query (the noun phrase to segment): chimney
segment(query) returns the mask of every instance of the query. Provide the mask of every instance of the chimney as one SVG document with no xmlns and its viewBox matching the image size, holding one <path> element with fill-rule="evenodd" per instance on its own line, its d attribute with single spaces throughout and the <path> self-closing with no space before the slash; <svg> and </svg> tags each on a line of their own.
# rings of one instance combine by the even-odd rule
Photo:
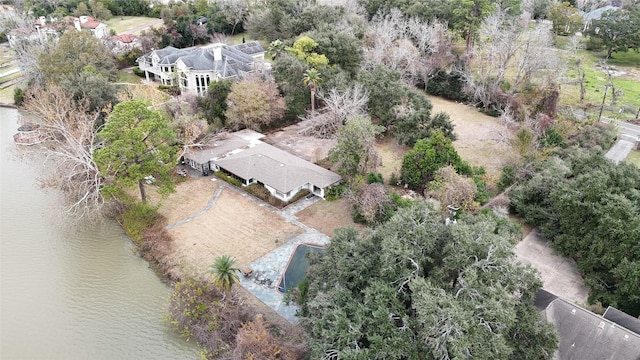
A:
<svg viewBox="0 0 640 360">
<path fill-rule="evenodd" d="M 213 48 L 214 61 L 220 61 L 222 60 L 222 56 L 221 52 L 222 50 L 222 46 L 217 46 L 223 44 L 216 44 Z"/>
<path fill-rule="evenodd" d="M 40 16 L 39 18 L 40 22 L 40 26 L 44 26 L 46 23 L 46 17 L 44 16 Z"/>
<path fill-rule="evenodd" d="M 85 23 L 88 21 L 87 16 L 80 16 L 80 23 L 84 24 Z"/>
<path fill-rule="evenodd" d="M 74 26 L 77 31 L 81 31 L 80 20 L 76 18 L 74 18 Z"/>
</svg>

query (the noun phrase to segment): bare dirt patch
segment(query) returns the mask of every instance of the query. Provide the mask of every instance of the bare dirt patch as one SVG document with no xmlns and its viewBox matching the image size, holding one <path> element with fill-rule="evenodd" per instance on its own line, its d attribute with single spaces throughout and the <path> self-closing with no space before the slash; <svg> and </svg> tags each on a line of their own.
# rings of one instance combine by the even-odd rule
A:
<svg viewBox="0 0 640 360">
<path fill-rule="evenodd" d="M 209 266 L 216 257 L 226 254 L 230 255 L 238 260 L 237 266 L 241 268 L 271 251 L 302 231 L 299 227 L 287 222 L 279 216 L 246 197 L 242 196 L 229 188 L 225 188 L 211 209 L 200 216 L 168 231 L 173 240 L 172 244 L 175 269 L 175 275 L 182 278 L 186 274 L 199 278 L 205 276 Z M 193 214 L 201 209 L 194 207 Z"/>
<path fill-rule="evenodd" d="M 481 113 L 471 106 L 432 96 L 427 96 L 433 105 L 433 113 L 443 112 L 448 113 L 455 127 L 454 132 L 458 139 L 453 143 L 460 156 L 474 166 L 483 166 L 489 175 L 494 177 L 499 175 L 503 166 L 514 160 L 517 155 L 509 145 L 501 140 L 501 136 L 504 132 L 503 128 L 498 119 Z"/>
<path fill-rule="evenodd" d="M 382 165 L 378 167 L 378 172 L 383 175 L 385 181 L 387 183 L 393 173 L 398 177 L 400 176 L 400 172 L 402 165 L 403 155 L 410 149 L 404 146 L 399 145 L 390 137 L 386 137 L 376 142 L 376 149 L 382 161 Z"/>
<path fill-rule="evenodd" d="M 166 220 L 165 226 L 171 224 L 175 223 L 205 208 L 208 203 L 211 199 L 219 185 L 218 181 L 214 182 L 208 177 L 193 178 L 177 184 L 176 191 L 164 199 L 160 199 L 159 195 L 154 191 L 149 193 L 153 203 L 162 203 L 158 211 Z"/>
<path fill-rule="evenodd" d="M 306 225 L 316 229 L 329 237 L 333 237 L 335 229 L 343 227 L 354 227 L 360 230 L 363 229 L 363 225 L 354 223 L 352 219 L 352 207 L 345 198 L 333 201 L 319 201 L 296 214 L 297 219 Z"/>
<path fill-rule="evenodd" d="M 289 152 L 306 160 L 315 163 L 327 157 L 330 149 L 336 145 L 336 139 L 322 139 L 311 136 L 301 135 L 299 132 L 307 127 L 308 121 L 303 121 L 272 132 L 266 135 L 262 140 L 267 143 Z"/>
</svg>

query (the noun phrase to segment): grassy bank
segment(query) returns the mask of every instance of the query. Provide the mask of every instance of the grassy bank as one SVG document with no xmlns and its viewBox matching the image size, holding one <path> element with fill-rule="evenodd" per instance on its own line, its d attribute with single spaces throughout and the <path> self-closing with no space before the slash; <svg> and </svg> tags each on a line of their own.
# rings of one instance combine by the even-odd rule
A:
<svg viewBox="0 0 640 360">
<path fill-rule="evenodd" d="M 575 60 L 567 60 L 567 66 L 570 70 L 566 73 L 567 83 L 562 85 L 560 99 L 561 104 L 585 109 L 591 112 L 598 112 L 605 97 L 603 116 L 619 119 L 627 119 L 635 116 L 638 110 L 640 94 L 640 55 L 632 51 L 624 53 L 615 53 L 605 64 L 605 53 L 580 50 L 576 56 L 581 61 L 580 65 L 585 75 L 585 93 L 584 100 L 580 103 L 580 85 L 575 81 L 578 77 L 578 72 L 575 65 Z M 604 91 L 609 84 L 608 68 L 611 73 L 616 92 L 616 101 L 613 103 L 613 92 L 611 88 L 607 89 L 606 99 Z M 557 41 L 558 47 L 563 47 L 567 40 Z"/>
<path fill-rule="evenodd" d="M 159 20 L 156 18 L 147 17 L 127 16 L 116 16 L 105 22 L 108 26 L 109 30 L 113 30 L 117 33 L 126 32 L 137 29 L 136 28 L 144 25 Z M 132 32 L 137 32 L 136 30 Z"/>
</svg>

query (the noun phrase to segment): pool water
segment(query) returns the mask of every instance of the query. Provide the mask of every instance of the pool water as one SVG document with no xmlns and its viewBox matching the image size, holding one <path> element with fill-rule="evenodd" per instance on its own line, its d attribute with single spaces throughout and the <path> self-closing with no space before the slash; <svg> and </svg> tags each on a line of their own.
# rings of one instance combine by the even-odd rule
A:
<svg viewBox="0 0 640 360">
<path fill-rule="evenodd" d="M 309 267 L 309 261 L 306 254 L 310 252 L 322 252 L 324 247 L 306 244 L 300 244 L 295 249 L 290 259 L 285 272 L 281 278 L 278 286 L 278 290 L 283 293 L 295 288 L 304 278 Z"/>
</svg>

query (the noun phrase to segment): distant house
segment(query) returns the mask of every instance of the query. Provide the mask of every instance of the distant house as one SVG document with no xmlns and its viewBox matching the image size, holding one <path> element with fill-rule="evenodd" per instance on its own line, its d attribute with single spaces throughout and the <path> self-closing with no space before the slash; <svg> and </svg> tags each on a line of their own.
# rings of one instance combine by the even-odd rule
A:
<svg viewBox="0 0 640 360">
<path fill-rule="evenodd" d="M 78 31 L 84 30 L 88 31 L 97 38 L 102 39 L 108 35 L 108 26 L 105 24 L 90 16 L 81 16 L 76 18 L 70 17 L 65 17 L 64 20 L 67 24 L 69 29 L 73 23 L 73 27 Z"/>
<path fill-rule="evenodd" d="M 289 201 L 301 190 L 305 189 L 317 196 L 324 198 L 328 187 L 341 181 L 340 175 L 259 140 L 263 135 L 251 130 L 242 130 L 217 139 L 203 149 L 190 149 L 184 155 L 184 159 L 192 168 L 202 171 L 204 175 L 211 171 L 216 171 L 220 170 L 240 180 L 244 186 L 256 183 L 262 184 L 274 197 L 284 201 Z"/>
<path fill-rule="evenodd" d="M 122 34 L 108 37 L 104 41 L 106 46 L 111 49 L 113 53 L 120 54 L 125 54 L 129 52 L 135 48 L 140 48 L 141 46 L 139 37 L 133 34 Z"/>
<path fill-rule="evenodd" d="M 606 317 L 602 317 L 583 308 L 566 301 L 544 290 L 540 290 L 536 295 L 535 305 L 541 312 L 541 316 L 548 322 L 552 323 L 558 331 L 560 339 L 558 350 L 554 353 L 554 359 L 565 360 L 573 359 L 588 360 L 640 360 L 640 335 L 629 328 L 625 327 L 625 323 L 628 327 L 638 326 L 638 320 L 634 323 L 631 316 L 622 317 L 619 313 L 623 313 L 619 311 L 614 315 L 612 310 L 612 317 L 624 320 L 615 322 Z"/>
<path fill-rule="evenodd" d="M 13 29 L 8 35 L 9 45 L 14 48 L 18 42 L 26 40 L 31 42 L 36 41 L 40 41 L 45 42 L 51 40 L 57 41 L 61 33 L 68 30 L 84 31 L 88 31 L 97 38 L 101 39 L 108 35 L 108 29 L 107 25 L 89 16 L 85 16 L 75 17 L 67 16 L 61 19 L 48 19 L 44 16 L 40 16 L 34 23 L 32 28 Z"/>
<path fill-rule="evenodd" d="M 196 47 L 181 49 L 170 47 L 150 52 L 141 57 L 137 61 L 141 70 L 145 72 L 147 80 L 153 79 L 169 86 L 178 85 L 182 91 L 195 93 L 201 95 L 206 94 L 210 83 L 222 79 L 229 79 L 236 78 L 246 73 L 268 69 L 269 65 L 263 61 L 265 52 L 259 42 L 254 41 L 243 44 L 235 45 L 227 45 L 219 43 L 203 47 Z"/>
<path fill-rule="evenodd" d="M 590 28 L 591 25 L 594 20 L 599 20 L 605 12 L 618 10 L 621 8 L 614 6 L 610 5 L 606 5 L 605 7 L 599 8 L 587 13 L 582 13 L 584 21 L 583 32 Z"/>
</svg>

